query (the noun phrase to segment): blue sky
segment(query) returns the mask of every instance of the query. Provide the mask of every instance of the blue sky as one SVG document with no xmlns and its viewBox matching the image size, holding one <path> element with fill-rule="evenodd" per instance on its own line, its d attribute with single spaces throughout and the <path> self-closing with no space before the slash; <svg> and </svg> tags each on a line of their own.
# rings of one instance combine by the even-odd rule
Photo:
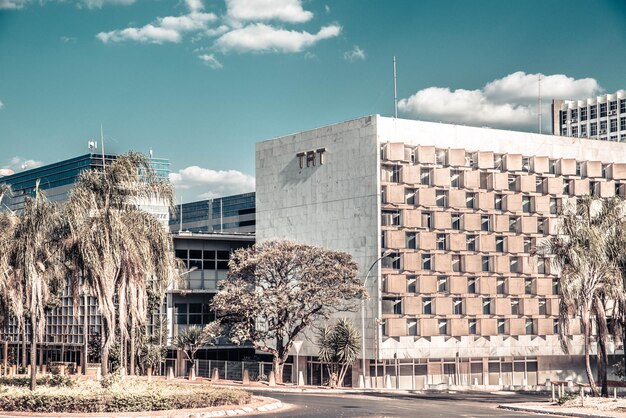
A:
<svg viewBox="0 0 626 418">
<path fill-rule="evenodd" d="M 25 162 L 30 168 L 87 152 L 87 140 L 100 137 L 100 125 L 104 126 L 106 151 L 154 150 L 154 155 L 171 159 L 172 179 L 184 201 L 253 190 L 254 184 L 254 143 L 269 138 L 374 113 L 393 115 L 392 56 L 397 55 L 400 117 L 537 131 L 537 77 L 543 74 L 544 130 L 549 131 L 549 102 L 551 98 L 582 98 L 626 88 L 626 1 L 602 1 L 393 1 L 351 0 L 0 0 L 0 168 L 19 170 Z"/>
</svg>

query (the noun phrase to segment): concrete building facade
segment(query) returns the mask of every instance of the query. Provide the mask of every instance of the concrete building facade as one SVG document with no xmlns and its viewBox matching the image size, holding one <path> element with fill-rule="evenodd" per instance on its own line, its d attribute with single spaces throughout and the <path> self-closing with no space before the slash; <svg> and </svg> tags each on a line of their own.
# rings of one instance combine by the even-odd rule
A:
<svg viewBox="0 0 626 418">
<path fill-rule="evenodd" d="M 626 142 L 626 91 L 621 90 L 617 92 L 583 100 L 554 100 L 552 104 L 552 135 Z"/>
<path fill-rule="evenodd" d="M 564 355 L 556 332 L 558 312 L 558 275 L 551 268 L 550 261 L 533 255 L 538 242 L 556 232 L 558 207 L 588 193 L 604 197 L 626 194 L 626 144 L 585 140 L 573 144 L 569 138 L 381 117 L 375 115 L 257 143 L 257 240 L 286 238 L 352 253 L 364 281 L 369 267 L 375 265 L 366 284 L 371 298 L 365 304 L 365 356 L 368 365 L 364 373 L 372 385 L 383 386 L 385 375 L 390 375 L 395 387 L 412 388 L 441 384 L 517 385 L 542 383 L 548 378 L 579 378 L 582 374 L 582 342 L 578 320 L 572 319 L 572 353 Z M 300 355 L 317 356 L 317 346 L 306 342 Z M 356 325 L 360 325 L 361 313 L 351 313 Z M 353 378 L 361 372 L 355 364 Z"/>
</svg>

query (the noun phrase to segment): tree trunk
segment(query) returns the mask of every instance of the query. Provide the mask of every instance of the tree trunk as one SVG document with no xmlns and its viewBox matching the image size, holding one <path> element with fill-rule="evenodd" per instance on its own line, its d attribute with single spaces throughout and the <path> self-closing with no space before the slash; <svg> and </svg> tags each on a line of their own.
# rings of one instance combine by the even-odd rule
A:
<svg viewBox="0 0 626 418">
<path fill-rule="evenodd" d="M 83 339 L 84 337 L 83 346 L 83 354 L 84 352 L 83 361 L 83 374 L 87 376 L 87 369 L 89 348 L 89 340 L 88 307 L 88 298 L 86 294 L 83 297 L 84 312 L 83 319 Z"/>
<path fill-rule="evenodd" d="M 130 375 L 133 376 L 135 375 L 135 337 L 136 339 L 135 330 L 135 323 L 134 316 L 131 320 L 130 341 Z"/>
<path fill-rule="evenodd" d="M 273 368 L 276 384 L 282 384 L 283 382 L 283 371 L 284 361 L 275 354 L 273 358 Z"/>
<path fill-rule="evenodd" d="M 8 375 L 8 366 L 9 368 L 8 361 L 8 342 L 5 338 L 4 344 L 3 351 L 4 375 Z"/>
<path fill-rule="evenodd" d="M 608 360 L 608 355 L 605 342 L 600 339 L 598 341 L 597 370 L 598 376 L 598 380 L 601 386 L 601 397 L 608 397 L 608 378 L 607 374 Z"/>
<path fill-rule="evenodd" d="M 36 381 L 37 367 L 36 363 L 37 357 L 37 352 L 36 348 L 37 344 L 36 319 L 34 315 L 31 315 L 31 336 L 30 359 L 30 364 L 31 368 L 30 373 L 30 390 L 33 391 L 36 389 Z"/>
<path fill-rule="evenodd" d="M 100 336 L 101 342 L 101 373 L 103 378 L 107 376 L 108 374 L 109 348 L 106 343 L 107 339 L 104 332 L 105 331 L 104 318 L 102 318 L 101 325 L 101 332 Z"/>
<path fill-rule="evenodd" d="M 22 355 L 21 353 L 22 359 L 22 367 L 25 371 L 27 367 L 26 341 L 26 325 L 27 324 L 23 323 L 22 328 L 22 345 L 21 350 L 22 348 Z"/>
<path fill-rule="evenodd" d="M 585 307 L 581 316 L 581 324 L 583 329 L 584 339 L 585 368 L 588 379 L 593 396 L 598 396 L 598 392 L 593 376 L 590 365 L 590 337 L 589 314 L 589 310 Z"/>
</svg>

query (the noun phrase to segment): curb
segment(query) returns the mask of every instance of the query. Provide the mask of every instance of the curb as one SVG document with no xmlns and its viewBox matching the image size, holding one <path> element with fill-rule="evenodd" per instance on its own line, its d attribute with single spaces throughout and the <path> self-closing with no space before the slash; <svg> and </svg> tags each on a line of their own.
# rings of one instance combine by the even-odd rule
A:
<svg viewBox="0 0 626 418">
<path fill-rule="evenodd" d="M 559 416 L 565 416 L 583 418 L 615 418 L 615 415 L 600 415 L 596 413 L 591 414 L 587 413 L 570 411 L 560 411 L 552 410 L 540 407 L 523 406 L 508 404 L 500 404 L 497 408 L 508 410 L 523 412 L 539 413 L 544 414 Z"/>
</svg>

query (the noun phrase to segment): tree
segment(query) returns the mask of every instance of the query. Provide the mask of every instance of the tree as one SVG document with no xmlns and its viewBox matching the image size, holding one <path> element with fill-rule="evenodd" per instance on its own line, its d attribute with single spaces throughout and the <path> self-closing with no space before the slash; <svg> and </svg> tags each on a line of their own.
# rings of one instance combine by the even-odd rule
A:
<svg viewBox="0 0 626 418">
<path fill-rule="evenodd" d="M 620 305 L 624 298 L 622 278 L 615 258 L 611 253 L 612 244 L 618 231 L 618 225 L 623 224 L 623 203 L 618 199 L 603 200 L 586 197 L 578 200 L 576 205 L 565 205 L 560 217 L 559 234 L 543 242 L 539 251 L 546 255 L 552 255 L 552 264 L 560 274 L 559 334 L 563 348 L 566 353 L 570 351 L 569 329 L 571 317 L 579 316 L 584 340 L 585 368 L 592 392 L 597 396 L 598 392 L 591 370 L 590 355 L 592 323 L 596 321 L 598 354 L 597 358 L 598 379 L 602 386 L 602 394 L 608 397 L 607 373 L 608 355 L 607 346 L 609 335 L 609 329 L 607 325 L 607 302 L 613 301 Z"/>
<path fill-rule="evenodd" d="M 318 356 L 321 361 L 327 363 L 327 367 L 328 373 L 331 379 L 331 387 L 342 386 L 346 373 L 351 365 L 355 362 L 359 355 L 361 334 L 350 320 L 346 318 L 340 318 L 332 325 L 328 325 L 321 327 L 318 331 L 318 343 L 319 351 Z"/>
<path fill-rule="evenodd" d="M 42 340 L 46 321 L 45 310 L 46 306 L 61 287 L 63 282 L 62 265 L 58 248 L 61 236 L 61 216 L 57 206 L 48 202 L 39 189 L 37 184 L 34 191 L 34 197 L 27 197 L 19 214 L 2 215 L 11 232 L 3 236 L 3 255 L 0 261 L 0 269 L 3 273 L 4 296 L 21 329 L 25 330 L 25 320 L 29 321 L 31 327 L 30 336 L 31 391 L 36 388 L 36 374 L 37 342 Z"/>
<path fill-rule="evenodd" d="M 83 285 L 96 297 L 102 320 L 101 333 L 101 364 L 103 377 L 107 375 L 109 351 L 114 343 L 116 323 L 120 333 L 122 353 L 130 337 L 133 367 L 135 359 L 135 328 L 144 325 L 146 320 L 148 283 L 155 280 L 170 283 L 177 267 L 173 254 L 173 244 L 167 228 L 154 216 L 142 210 L 142 205 L 161 204 L 171 207 L 173 203 L 173 190 L 171 184 L 158 178 L 148 158 L 138 153 L 130 153 L 118 157 L 110 164 L 100 170 L 89 170 L 82 173 L 66 204 L 66 211 L 70 232 L 65 247 L 68 261 L 72 266 L 70 281 L 76 314 Z"/>
<path fill-rule="evenodd" d="M 174 338 L 173 345 L 184 352 L 193 369 L 195 362 L 195 356 L 198 350 L 204 346 L 214 345 L 216 338 L 220 336 L 221 326 L 218 321 L 215 321 L 202 327 L 195 325 L 191 325 L 179 331 L 178 335 Z"/>
<path fill-rule="evenodd" d="M 251 342 L 255 348 L 271 353 L 273 357 L 273 368 L 277 384 L 282 382 L 283 367 L 294 341 L 303 330 L 318 320 L 328 319 L 332 313 L 354 309 L 354 300 L 366 297 L 366 290 L 357 277 L 358 267 L 349 254 L 288 241 L 266 241 L 249 248 L 238 249 L 229 260 L 229 275 L 220 285 L 220 290 L 213 300 L 212 306 L 222 318 L 222 322 L 230 326 L 230 339 L 236 343 Z"/>
</svg>

